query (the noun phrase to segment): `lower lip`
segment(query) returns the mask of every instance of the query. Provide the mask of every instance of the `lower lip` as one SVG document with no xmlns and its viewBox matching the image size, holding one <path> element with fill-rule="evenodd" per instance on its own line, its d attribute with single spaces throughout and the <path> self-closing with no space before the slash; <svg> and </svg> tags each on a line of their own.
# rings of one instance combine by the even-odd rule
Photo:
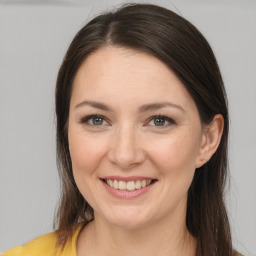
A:
<svg viewBox="0 0 256 256">
<path fill-rule="evenodd" d="M 112 188 L 108 185 L 102 180 L 103 185 L 108 192 L 113 196 L 118 198 L 127 199 L 132 199 L 137 198 L 146 193 L 154 186 L 155 182 L 145 187 L 139 189 L 135 189 L 134 191 L 121 190 Z"/>
</svg>

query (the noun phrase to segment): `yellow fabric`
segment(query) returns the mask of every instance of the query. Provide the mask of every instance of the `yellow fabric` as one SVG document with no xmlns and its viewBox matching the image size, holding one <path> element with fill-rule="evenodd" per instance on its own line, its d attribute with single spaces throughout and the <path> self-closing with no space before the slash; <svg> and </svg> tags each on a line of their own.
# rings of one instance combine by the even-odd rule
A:
<svg viewBox="0 0 256 256">
<path fill-rule="evenodd" d="M 54 232 L 43 235 L 36 238 L 32 240 L 23 246 L 14 247 L 14 248 L 8 250 L 1 255 L 2 256 L 76 256 L 76 250 L 77 238 L 79 234 L 82 227 L 82 225 L 78 227 L 73 236 L 72 239 L 67 242 L 62 252 L 58 247 L 56 247 L 57 236 Z M 239 252 L 237 256 L 242 256 Z"/>
<path fill-rule="evenodd" d="M 66 244 L 62 252 L 58 247 L 56 247 L 57 236 L 54 232 L 43 235 L 36 238 L 30 241 L 26 244 L 22 246 L 15 247 L 4 252 L 1 256 L 76 256 L 76 250 L 77 238 L 79 234 L 82 227 L 83 226 L 79 226 L 75 232 L 72 238 L 72 240 L 69 240 Z"/>
</svg>

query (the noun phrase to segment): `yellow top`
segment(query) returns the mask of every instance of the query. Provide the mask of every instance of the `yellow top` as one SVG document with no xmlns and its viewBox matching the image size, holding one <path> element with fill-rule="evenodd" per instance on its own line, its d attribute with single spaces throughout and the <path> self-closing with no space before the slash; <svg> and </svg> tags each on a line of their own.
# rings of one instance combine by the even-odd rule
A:
<svg viewBox="0 0 256 256">
<path fill-rule="evenodd" d="M 36 238 L 32 240 L 23 246 L 14 247 L 14 248 L 8 250 L 1 255 L 2 256 L 76 256 L 76 250 L 77 238 L 83 225 L 80 225 L 75 232 L 71 240 L 68 241 L 65 246 L 62 252 L 58 247 L 56 247 L 57 236 L 54 232 L 43 235 Z M 242 256 L 242 255 L 238 253 L 237 256 Z"/>
<path fill-rule="evenodd" d="M 22 246 L 15 247 L 4 252 L 1 256 L 76 256 L 76 250 L 77 238 L 79 234 L 82 227 L 82 224 L 75 232 L 71 240 L 68 241 L 65 246 L 62 252 L 60 248 L 56 247 L 57 236 L 54 232 L 43 235 L 36 238 L 30 241 L 26 244 Z"/>
</svg>

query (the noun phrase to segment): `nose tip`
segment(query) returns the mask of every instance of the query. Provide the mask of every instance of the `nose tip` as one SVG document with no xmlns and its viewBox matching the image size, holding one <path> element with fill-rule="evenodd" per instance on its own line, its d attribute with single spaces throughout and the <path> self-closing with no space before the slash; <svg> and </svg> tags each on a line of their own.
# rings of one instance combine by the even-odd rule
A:
<svg viewBox="0 0 256 256">
<path fill-rule="evenodd" d="M 127 169 L 139 164 L 143 162 L 144 158 L 144 156 L 143 152 L 137 150 L 135 153 L 135 151 L 131 152 L 132 151 L 127 149 L 124 149 L 120 150 L 111 150 L 109 154 L 109 158 L 111 162 L 117 165 L 121 168 L 123 169 Z"/>
<path fill-rule="evenodd" d="M 142 163 L 145 159 L 145 153 L 143 149 L 142 148 L 141 143 L 139 143 L 138 138 L 134 132 L 130 133 L 132 132 L 126 133 L 128 132 L 117 135 L 115 135 L 115 137 L 112 142 L 113 142 L 108 154 L 109 159 L 113 164 L 117 165 L 121 168 L 123 169 L 127 169 L 135 166 Z"/>
</svg>

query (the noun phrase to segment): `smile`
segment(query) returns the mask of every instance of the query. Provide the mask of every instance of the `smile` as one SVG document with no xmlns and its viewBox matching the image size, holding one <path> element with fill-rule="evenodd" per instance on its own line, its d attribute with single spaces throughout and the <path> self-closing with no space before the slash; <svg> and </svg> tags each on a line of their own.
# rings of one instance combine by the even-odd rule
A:
<svg viewBox="0 0 256 256">
<path fill-rule="evenodd" d="M 154 180 L 144 180 L 146 179 L 140 180 L 133 180 L 127 181 L 127 182 L 123 180 L 109 179 L 104 179 L 104 182 L 109 186 L 114 189 L 118 190 L 122 190 L 131 191 L 138 190 L 140 189 L 148 186 L 154 182 Z"/>
<path fill-rule="evenodd" d="M 158 180 L 153 178 L 154 177 L 143 177 L 133 176 L 129 177 L 111 176 L 107 176 L 109 177 L 104 177 L 100 178 L 101 181 L 107 192 L 111 194 L 113 196 L 117 198 L 124 199 L 134 199 L 146 194 L 153 189 L 154 185 L 156 184 Z"/>
</svg>

